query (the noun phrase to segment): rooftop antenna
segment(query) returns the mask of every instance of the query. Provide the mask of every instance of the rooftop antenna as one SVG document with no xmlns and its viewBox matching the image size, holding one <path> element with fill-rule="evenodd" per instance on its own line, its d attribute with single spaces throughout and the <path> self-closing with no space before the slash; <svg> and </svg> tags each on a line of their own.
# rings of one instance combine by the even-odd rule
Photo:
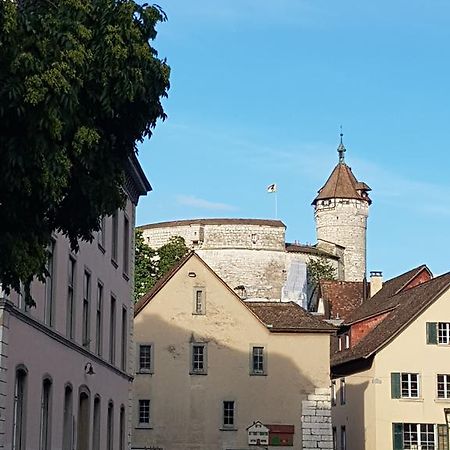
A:
<svg viewBox="0 0 450 450">
<path fill-rule="evenodd" d="M 344 163 L 345 161 L 344 154 L 346 151 L 346 149 L 344 145 L 343 144 L 343 137 L 342 124 L 340 127 L 340 143 L 338 147 L 339 159 L 339 163 Z"/>
</svg>

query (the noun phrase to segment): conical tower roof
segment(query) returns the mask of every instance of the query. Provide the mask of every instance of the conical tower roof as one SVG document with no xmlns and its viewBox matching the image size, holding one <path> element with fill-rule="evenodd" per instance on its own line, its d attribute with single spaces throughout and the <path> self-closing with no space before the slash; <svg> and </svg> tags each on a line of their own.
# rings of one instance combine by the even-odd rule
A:
<svg viewBox="0 0 450 450">
<path fill-rule="evenodd" d="M 339 198 L 348 199 L 356 199 L 366 201 L 371 205 L 371 200 L 368 195 L 368 193 L 371 189 L 366 183 L 358 181 L 352 172 L 351 168 L 345 163 L 344 157 L 344 153 L 346 150 L 342 142 L 342 133 L 341 135 L 341 141 L 338 148 L 339 157 L 339 161 L 332 172 L 325 184 L 318 192 L 318 194 L 311 204 L 316 205 L 318 200 L 322 200 Z"/>
</svg>

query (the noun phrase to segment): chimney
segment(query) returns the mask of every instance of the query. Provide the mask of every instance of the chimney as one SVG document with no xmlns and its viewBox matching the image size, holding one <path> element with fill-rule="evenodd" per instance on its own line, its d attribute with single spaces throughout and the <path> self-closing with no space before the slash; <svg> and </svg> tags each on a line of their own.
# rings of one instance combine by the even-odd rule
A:
<svg viewBox="0 0 450 450">
<path fill-rule="evenodd" d="M 373 297 L 376 293 L 382 289 L 383 285 L 383 281 L 382 272 L 380 271 L 371 271 L 370 274 L 370 297 Z"/>
</svg>

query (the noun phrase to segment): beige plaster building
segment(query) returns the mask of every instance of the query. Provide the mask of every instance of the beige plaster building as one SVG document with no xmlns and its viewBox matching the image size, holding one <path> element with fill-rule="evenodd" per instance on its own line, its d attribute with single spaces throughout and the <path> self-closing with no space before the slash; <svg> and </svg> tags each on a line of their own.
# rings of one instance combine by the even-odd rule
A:
<svg viewBox="0 0 450 450">
<path fill-rule="evenodd" d="M 126 450 L 129 444 L 130 383 L 132 376 L 129 354 L 132 347 L 133 312 L 132 287 L 134 265 L 133 232 L 136 205 L 140 195 L 144 195 L 151 189 L 137 159 L 129 160 L 125 190 L 128 196 L 125 208 L 114 215 L 103 220 L 101 232 L 95 234 L 92 244 L 81 242 L 79 253 L 72 253 L 67 238 L 55 233 L 48 249 L 48 275 L 45 283 L 32 282 L 32 294 L 37 306 L 30 309 L 24 304 L 23 296 L 13 292 L 8 298 L 0 293 L 0 448 L 7 450 Z"/>
<path fill-rule="evenodd" d="M 313 201 L 317 239 L 317 244 L 313 245 L 286 242 L 286 225 L 279 220 L 219 218 L 213 219 L 189 219 L 149 224 L 138 227 L 142 232 L 146 243 L 154 249 L 166 244 L 172 236 L 182 236 L 189 247 L 196 251 L 230 287 L 240 292 L 243 299 L 257 299 L 294 301 L 304 307 L 316 311 L 318 307 L 315 295 L 308 290 L 306 266 L 310 259 L 323 258 L 334 268 L 337 279 L 349 281 L 363 282 L 366 272 L 366 234 L 368 213 L 371 201 L 368 195 L 370 188 L 364 183 L 357 180 L 344 159 L 345 148 L 341 142 L 338 148 L 339 161 Z"/>
<path fill-rule="evenodd" d="M 136 372 L 133 384 L 134 401 L 132 449 L 194 450 L 246 450 L 254 436 L 255 423 L 269 430 L 269 448 L 286 444 L 294 449 L 332 448 L 330 399 L 329 356 L 330 334 L 334 333 L 334 328 L 309 314 L 293 302 L 245 302 L 193 251 L 183 259 L 146 295 L 137 303 L 135 310 Z"/>
<path fill-rule="evenodd" d="M 340 450 L 373 450 L 386 449 L 448 450 L 448 426 L 444 409 L 450 408 L 450 273 L 434 278 L 426 266 L 421 266 L 381 284 L 379 279 L 379 291 L 372 289 L 372 296 L 347 317 L 339 333 L 336 351 L 332 356 L 333 430 L 336 448 Z"/>
</svg>

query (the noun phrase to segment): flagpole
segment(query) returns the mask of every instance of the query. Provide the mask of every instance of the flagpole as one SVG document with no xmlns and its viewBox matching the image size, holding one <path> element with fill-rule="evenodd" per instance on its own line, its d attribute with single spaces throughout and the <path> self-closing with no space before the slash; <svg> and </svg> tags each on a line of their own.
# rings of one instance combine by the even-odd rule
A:
<svg viewBox="0 0 450 450">
<path fill-rule="evenodd" d="M 275 216 L 276 220 L 278 218 L 278 214 L 277 209 L 278 211 L 277 202 L 277 197 L 278 195 L 276 190 L 275 195 Z"/>
</svg>

